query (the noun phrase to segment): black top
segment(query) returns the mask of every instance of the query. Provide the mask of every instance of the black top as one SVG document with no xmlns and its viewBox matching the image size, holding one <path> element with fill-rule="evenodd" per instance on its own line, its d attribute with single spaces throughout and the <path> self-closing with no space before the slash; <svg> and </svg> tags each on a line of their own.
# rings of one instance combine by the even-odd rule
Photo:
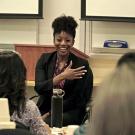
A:
<svg viewBox="0 0 135 135">
<path fill-rule="evenodd" d="M 87 71 L 88 72 L 84 75 L 82 79 L 69 80 L 65 80 L 64 88 L 65 94 L 63 98 L 63 112 L 67 112 L 71 110 L 84 110 L 86 107 L 86 105 L 90 99 L 92 94 L 93 86 L 93 74 L 89 66 L 89 65 L 88 61 L 77 56 L 71 53 L 69 54 L 68 63 L 72 60 L 72 64 L 73 63 L 71 68 L 76 68 L 81 66 L 85 66 L 85 68 Z M 42 54 L 38 61 L 36 66 L 35 81 L 35 88 L 36 92 L 40 95 L 40 97 L 38 101 L 38 106 L 41 112 L 41 114 L 43 114 L 50 111 L 51 107 L 51 99 L 53 87 L 53 77 L 56 63 L 57 57 L 57 53 L 55 52 L 51 52 L 53 53 L 46 53 Z"/>
</svg>

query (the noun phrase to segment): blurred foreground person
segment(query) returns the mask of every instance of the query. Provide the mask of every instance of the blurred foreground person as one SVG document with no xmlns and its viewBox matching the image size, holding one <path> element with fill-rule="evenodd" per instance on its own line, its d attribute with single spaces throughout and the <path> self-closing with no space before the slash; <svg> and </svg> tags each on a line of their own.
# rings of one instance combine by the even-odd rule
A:
<svg viewBox="0 0 135 135">
<path fill-rule="evenodd" d="M 7 98 L 9 102 L 9 108 L 10 112 L 11 120 L 16 122 L 18 125 L 19 123 L 30 130 L 30 132 L 36 135 L 46 135 L 50 134 L 50 130 L 48 125 L 42 120 L 39 110 L 35 103 L 31 100 L 27 99 L 25 95 L 26 89 L 26 83 L 25 85 L 26 77 L 26 68 L 21 58 L 16 52 L 10 51 L 0 51 L 0 97 Z"/>
<path fill-rule="evenodd" d="M 111 75 L 106 78 L 97 91 L 93 103 L 92 114 L 92 118 L 91 118 L 89 127 L 87 135 L 135 135 L 135 128 L 134 124 L 135 118 L 135 52 L 131 52 L 124 54 L 119 60 L 117 66 L 115 70 Z"/>
</svg>

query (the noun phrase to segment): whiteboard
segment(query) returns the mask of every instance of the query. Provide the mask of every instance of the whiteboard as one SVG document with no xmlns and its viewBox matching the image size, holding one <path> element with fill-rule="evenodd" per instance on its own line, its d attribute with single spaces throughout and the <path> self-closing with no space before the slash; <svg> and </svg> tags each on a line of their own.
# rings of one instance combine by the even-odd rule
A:
<svg viewBox="0 0 135 135">
<path fill-rule="evenodd" d="M 106 19 L 111 20 L 112 18 L 112 21 L 135 21 L 135 9 L 134 4 L 135 6 L 135 0 L 82 0 L 81 3 L 81 17 L 83 18 L 95 20 L 108 20 Z"/>
<path fill-rule="evenodd" d="M 4 15 L 6 17 L 3 19 L 7 19 L 9 16 L 9 18 L 13 18 L 13 16 L 16 16 L 20 18 L 23 17 L 29 17 L 27 18 L 34 17 L 32 18 L 36 17 L 35 18 L 40 16 L 41 17 L 40 15 L 42 15 L 42 0 L 0 0 L 0 17 L 1 19 Z M 17 19 L 16 17 L 15 19 Z"/>
<path fill-rule="evenodd" d="M 38 0 L 0 0 L 0 13 L 15 13 L 20 14 L 18 13 L 33 14 L 37 14 L 38 12 Z"/>
</svg>

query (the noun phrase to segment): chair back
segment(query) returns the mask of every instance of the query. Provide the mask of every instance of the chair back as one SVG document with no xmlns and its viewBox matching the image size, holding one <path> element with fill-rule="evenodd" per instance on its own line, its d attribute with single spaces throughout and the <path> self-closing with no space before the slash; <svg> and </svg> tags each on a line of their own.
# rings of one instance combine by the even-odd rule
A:
<svg viewBox="0 0 135 135">
<path fill-rule="evenodd" d="M 4 130 L 0 130 L 0 135 L 32 135 L 28 130 L 20 129 L 2 129 Z"/>
</svg>

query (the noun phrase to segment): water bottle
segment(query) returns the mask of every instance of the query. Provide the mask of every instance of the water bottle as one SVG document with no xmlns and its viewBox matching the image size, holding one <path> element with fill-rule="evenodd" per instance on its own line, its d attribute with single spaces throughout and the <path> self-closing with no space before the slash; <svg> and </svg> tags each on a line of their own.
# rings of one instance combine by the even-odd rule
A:
<svg viewBox="0 0 135 135">
<path fill-rule="evenodd" d="M 53 89 L 53 95 L 51 101 L 51 127 L 56 127 L 61 128 L 63 125 L 63 101 L 64 91 L 60 89 Z"/>
</svg>

